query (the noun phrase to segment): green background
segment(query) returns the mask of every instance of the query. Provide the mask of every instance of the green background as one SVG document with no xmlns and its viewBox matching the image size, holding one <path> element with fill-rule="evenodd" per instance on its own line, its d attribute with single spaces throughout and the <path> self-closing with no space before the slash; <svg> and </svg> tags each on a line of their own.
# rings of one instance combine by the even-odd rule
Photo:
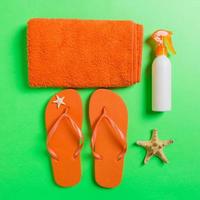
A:
<svg viewBox="0 0 200 200">
<path fill-rule="evenodd" d="M 0 120 L 0 199 L 4 200 L 17 199 L 81 199 L 120 199 L 124 198 L 131 199 L 200 199 L 200 194 L 200 99 L 200 65 L 199 46 L 200 19 L 199 15 L 200 5 L 200 0 L 171 0 L 165 1 L 157 0 L 57 0 L 0 0 L 0 7 Z M 130 19 L 144 25 L 144 41 L 142 71 L 142 78 L 141 83 L 131 87 L 120 89 L 114 89 L 125 101 L 129 110 L 128 151 L 125 159 L 124 176 L 119 187 L 112 189 L 104 189 L 97 186 L 94 181 L 93 172 L 93 160 L 89 146 L 90 142 L 90 135 L 87 114 L 89 97 L 95 89 L 84 89 L 78 90 L 83 100 L 85 115 L 83 127 L 86 142 L 82 152 L 82 178 L 79 184 L 71 188 L 61 188 L 55 185 L 52 177 L 49 159 L 45 145 L 46 134 L 44 124 L 44 109 L 49 98 L 61 89 L 39 89 L 29 88 L 27 76 L 26 39 L 26 22 L 33 17 L 68 18 L 95 19 Z M 177 51 L 177 56 L 171 56 L 173 67 L 173 108 L 171 112 L 165 113 L 151 113 L 151 74 L 152 52 L 147 39 L 152 32 L 160 28 L 170 29 L 174 32 L 174 45 Z M 164 149 L 170 163 L 165 165 L 157 158 L 152 158 L 148 164 L 144 166 L 142 162 L 145 155 L 145 150 L 133 144 L 139 139 L 146 140 L 150 138 L 152 128 L 158 128 L 161 139 L 173 139 L 175 143 Z"/>
</svg>

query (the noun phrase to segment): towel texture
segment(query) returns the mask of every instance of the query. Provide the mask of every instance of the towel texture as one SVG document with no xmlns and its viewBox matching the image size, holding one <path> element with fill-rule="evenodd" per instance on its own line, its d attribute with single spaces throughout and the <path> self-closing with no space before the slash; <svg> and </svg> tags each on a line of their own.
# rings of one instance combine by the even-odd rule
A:
<svg viewBox="0 0 200 200">
<path fill-rule="evenodd" d="M 93 87 L 124 87 L 139 82 L 140 78 L 142 50 L 143 26 L 130 21 L 95 20 L 61 19 L 32 19 L 28 22 L 27 41 L 28 49 L 29 83 L 31 87 L 72 87 L 76 88 Z"/>
</svg>

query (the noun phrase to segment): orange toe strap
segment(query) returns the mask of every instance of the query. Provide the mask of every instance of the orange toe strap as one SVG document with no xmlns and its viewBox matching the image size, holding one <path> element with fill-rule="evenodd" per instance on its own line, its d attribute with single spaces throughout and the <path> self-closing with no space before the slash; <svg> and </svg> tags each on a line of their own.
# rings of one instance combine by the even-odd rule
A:
<svg viewBox="0 0 200 200">
<path fill-rule="evenodd" d="M 95 127 L 94 127 L 91 141 L 91 145 L 93 156 L 97 159 L 103 159 L 103 156 L 96 152 L 95 151 L 95 145 L 97 134 L 97 130 L 99 125 L 103 119 L 106 119 L 114 130 L 116 134 L 117 137 L 116 137 L 122 147 L 122 151 L 118 154 L 117 160 L 121 160 L 124 156 L 126 152 L 127 148 L 127 146 L 126 139 L 124 134 L 117 125 L 109 116 L 104 106 L 103 111 L 98 120 L 96 123 Z"/>
<path fill-rule="evenodd" d="M 76 135 L 77 135 L 79 140 L 79 144 L 73 155 L 74 160 L 78 155 L 79 155 L 84 143 L 84 138 L 80 129 L 76 123 L 69 115 L 67 112 L 69 110 L 65 109 L 64 111 L 59 117 L 53 125 L 49 132 L 48 131 L 47 142 L 47 149 L 52 158 L 53 158 L 59 161 L 58 156 L 55 152 L 50 146 L 50 143 L 52 138 L 58 127 L 60 123 L 63 119 L 67 119 L 68 120 L 75 131 Z"/>
</svg>

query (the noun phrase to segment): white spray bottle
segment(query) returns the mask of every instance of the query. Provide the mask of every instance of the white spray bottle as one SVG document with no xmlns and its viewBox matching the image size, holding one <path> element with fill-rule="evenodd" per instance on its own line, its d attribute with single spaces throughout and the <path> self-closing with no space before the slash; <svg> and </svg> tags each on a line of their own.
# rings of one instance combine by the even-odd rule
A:
<svg viewBox="0 0 200 200">
<path fill-rule="evenodd" d="M 153 62 L 152 67 L 152 110 L 154 111 L 161 112 L 170 111 L 171 109 L 171 63 L 168 57 L 167 56 L 168 52 L 168 48 L 173 54 L 176 54 L 175 50 L 174 50 L 171 38 L 172 33 L 170 31 L 162 30 L 158 30 L 153 33 L 151 37 L 156 43 L 156 57 Z"/>
</svg>

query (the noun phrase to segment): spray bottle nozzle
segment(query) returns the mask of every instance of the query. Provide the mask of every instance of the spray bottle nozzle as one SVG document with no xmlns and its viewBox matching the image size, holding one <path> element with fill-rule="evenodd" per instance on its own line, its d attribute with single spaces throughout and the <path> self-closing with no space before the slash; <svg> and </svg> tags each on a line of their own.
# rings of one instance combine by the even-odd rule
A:
<svg viewBox="0 0 200 200">
<path fill-rule="evenodd" d="M 163 30 L 158 30 L 154 32 L 151 37 L 156 43 L 156 55 L 167 55 L 167 50 L 171 51 L 171 53 L 175 55 L 176 53 L 175 49 L 174 49 L 171 37 L 172 33 L 171 31 Z"/>
</svg>

